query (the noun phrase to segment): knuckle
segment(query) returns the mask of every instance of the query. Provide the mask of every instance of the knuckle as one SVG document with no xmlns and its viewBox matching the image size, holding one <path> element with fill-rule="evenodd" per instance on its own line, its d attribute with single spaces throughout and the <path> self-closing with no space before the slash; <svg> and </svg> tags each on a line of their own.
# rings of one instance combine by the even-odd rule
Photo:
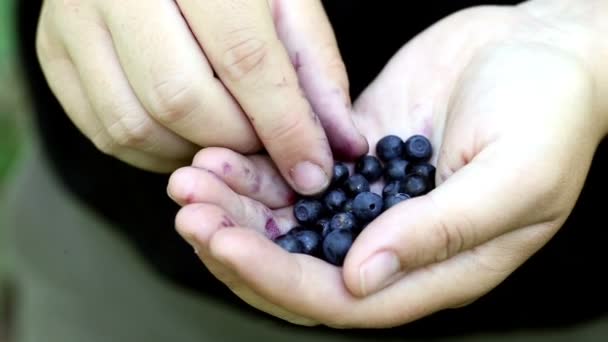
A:
<svg viewBox="0 0 608 342">
<path fill-rule="evenodd" d="M 100 132 L 92 136 L 91 140 L 94 146 L 100 151 L 105 154 L 110 155 L 115 155 L 117 152 L 117 146 L 112 139 L 109 138 L 105 133 L 100 131 Z"/>
<path fill-rule="evenodd" d="M 438 246 L 434 251 L 434 262 L 440 262 L 449 258 L 465 249 L 467 241 L 464 231 L 466 229 L 474 232 L 474 230 L 472 221 L 467 218 L 466 214 L 462 213 L 460 217 L 463 221 L 446 220 L 447 217 L 451 217 L 435 202 L 429 194 L 429 199 L 432 204 L 432 211 L 435 216 L 434 238 L 436 242 L 435 246 Z"/>
<path fill-rule="evenodd" d="M 151 135 L 152 131 L 152 123 L 146 118 L 137 120 L 127 115 L 120 115 L 114 123 L 108 127 L 108 133 L 116 145 L 123 147 L 128 147 L 132 148 L 136 147 L 140 147 L 146 143 Z"/>
<path fill-rule="evenodd" d="M 306 117 L 301 115 L 296 115 L 294 116 L 282 116 L 276 119 L 269 128 L 261 133 L 262 139 L 267 142 L 287 142 L 291 140 L 290 138 L 296 136 L 300 132 L 306 132 Z"/>
<path fill-rule="evenodd" d="M 165 124 L 174 124 L 182 120 L 199 107 L 199 97 L 195 95 L 193 83 L 182 79 L 173 78 L 175 79 L 161 81 L 152 86 L 151 93 L 149 97 L 151 102 L 151 114 L 161 122 Z"/>
<path fill-rule="evenodd" d="M 239 30 L 237 36 L 231 37 L 225 45 L 221 66 L 221 72 L 230 80 L 234 82 L 238 82 L 257 74 L 260 74 L 265 65 L 269 55 L 269 48 L 267 42 L 261 39 L 254 37 L 252 32 L 248 30 Z"/>
</svg>

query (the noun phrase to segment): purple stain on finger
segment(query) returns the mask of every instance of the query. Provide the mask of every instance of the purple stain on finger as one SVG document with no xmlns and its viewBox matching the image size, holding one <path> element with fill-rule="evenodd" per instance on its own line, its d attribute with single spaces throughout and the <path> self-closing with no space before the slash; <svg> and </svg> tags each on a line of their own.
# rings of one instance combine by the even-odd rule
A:
<svg viewBox="0 0 608 342">
<path fill-rule="evenodd" d="M 225 214 L 222 218 L 222 222 L 220 223 L 221 227 L 227 228 L 228 227 L 234 227 L 235 225 L 233 221 L 228 217 Z"/>
<path fill-rule="evenodd" d="M 433 126 L 432 117 L 426 117 L 424 120 L 422 132 L 423 135 L 430 138 L 432 136 L 433 132 Z"/>
<path fill-rule="evenodd" d="M 254 178 L 253 182 L 251 186 L 251 190 L 252 194 L 256 194 L 260 192 L 261 188 L 261 177 L 258 173 Z"/>
<path fill-rule="evenodd" d="M 222 171 L 224 175 L 228 175 L 232 170 L 232 165 L 230 163 L 226 162 L 225 161 L 222 165 Z"/>
<path fill-rule="evenodd" d="M 265 226 L 266 236 L 270 239 L 274 240 L 275 239 L 281 235 L 281 232 L 274 218 L 270 217 L 271 218 L 268 218 Z"/>
</svg>

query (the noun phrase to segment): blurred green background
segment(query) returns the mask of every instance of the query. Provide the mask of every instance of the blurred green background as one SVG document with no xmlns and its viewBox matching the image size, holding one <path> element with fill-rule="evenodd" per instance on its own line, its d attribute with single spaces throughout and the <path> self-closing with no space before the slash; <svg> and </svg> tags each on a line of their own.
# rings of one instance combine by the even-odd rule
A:
<svg viewBox="0 0 608 342">
<path fill-rule="evenodd" d="M 2 189 L 7 173 L 19 150 L 20 133 L 19 132 L 20 123 L 19 117 L 23 115 L 26 109 L 23 93 L 19 80 L 19 71 L 16 66 L 13 8 L 16 0 L 0 0 L 0 190 Z"/>
<path fill-rule="evenodd" d="M 15 20 L 13 12 L 14 5 L 18 0 L 0 0 L 0 208 L 2 204 L 2 195 L 11 167 L 17 158 L 22 141 L 22 135 L 23 129 L 21 124 L 27 116 L 27 107 L 20 80 L 19 71 L 16 64 L 14 26 Z M 0 221 L 0 341 L 4 341 L 8 338 L 5 324 L 8 318 L 7 314 L 9 302 L 7 276 L 9 271 L 8 262 L 5 253 L 7 249 L 5 245 L 4 230 Z"/>
</svg>

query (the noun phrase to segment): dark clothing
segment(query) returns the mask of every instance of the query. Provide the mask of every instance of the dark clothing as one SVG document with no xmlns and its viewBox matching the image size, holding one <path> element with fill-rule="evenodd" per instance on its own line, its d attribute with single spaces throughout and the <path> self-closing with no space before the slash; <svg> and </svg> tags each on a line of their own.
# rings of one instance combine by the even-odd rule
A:
<svg viewBox="0 0 608 342">
<path fill-rule="evenodd" d="M 19 26 L 22 60 L 34 106 L 35 121 L 48 157 L 58 178 L 79 198 L 119 229 L 157 271 L 186 290 L 222 299 L 254 314 L 260 314 L 241 302 L 205 269 L 190 248 L 174 230 L 174 220 L 178 207 L 166 196 L 167 176 L 149 173 L 129 166 L 100 152 L 72 124 L 49 89 L 39 67 L 34 48 L 35 32 L 41 1 L 19 1 Z M 357 331 L 378 339 L 382 334 L 419 334 L 427 336 L 494 329 L 509 329 L 529 327 L 551 327 L 580 321 L 606 312 L 608 281 L 601 275 L 605 259 L 604 249 L 608 244 L 606 217 L 601 216 L 605 201 L 593 201 L 608 191 L 608 183 L 604 175 L 608 174 L 608 147 L 605 143 L 600 147 L 577 206 L 566 224 L 549 244 L 493 291 L 473 304 L 461 309 L 444 311 L 404 327 L 381 331 Z M 436 0 L 416 2 L 416 10 L 410 1 L 324 1 L 335 30 L 351 82 L 352 98 L 356 97 L 373 79 L 395 52 L 412 37 L 441 18 L 464 7 L 481 4 L 514 4 L 520 1 L 477 1 Z"/>
</svg>

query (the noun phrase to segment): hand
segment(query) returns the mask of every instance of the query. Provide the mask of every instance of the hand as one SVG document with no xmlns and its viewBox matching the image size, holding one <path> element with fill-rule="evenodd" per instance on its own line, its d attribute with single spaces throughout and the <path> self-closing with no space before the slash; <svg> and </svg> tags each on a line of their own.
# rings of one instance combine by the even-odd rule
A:
<svg viewBox="0 0 608 342">
<path fill-rule="evenodd" d="M 188 163 L 199 147 L 222 146 L 244 153 L 259 151 L 263 145 L 292 187 L 307 195 L 322 190 L 331 171 L 332 157 L 330 142 L 338 154 L 352 156 L 368 149 L 365 140 L 356 130 L 349 115 L 348 80 L 333 34 L 320 1 L 301 0 L 245 1 L 240 0 L 108 1 L 85 0 L 75 1 L 46 0 L 43 5 L 37 39 L 39 58 L 49 84 L 73 122 L 101 150 L 131 164 L 151 171 L 168 172 Z"/>
<path fill-rule="evenodd" d="M 524 7 L 482 7 L 466 10 L 442 20 L 405 46 L 355 103 L 355 121 L 369 141 L 372 152 L 376 141 L 387 133 L 407 137 L 415 133 L 427 135 L 437 149 L 432 162 L 437 165 L 437 188 L 428 194 L 401 203 L 382 214 L 362 231 L 346 258 L 343 269 L 305 255 L 287 254 L 267 238 L 282 234 L 295 224 L 291 211 L 292 195 L 268 159 L 259 156 L 247 158 L 223 149 L 201 150 L 191 167 L 179 170 L 170 179 L 169 194 L 183 206 L 176 219 L 177 231 L 198 251 L 201 261 L 243 300 L 269 313 L 298 324 L 322 324 L 335 327 L 389 327 L 404 324 L 443 309 L 458 307 L 472 302 L 494 288 L 553 237 L 568 216 L 582 187 L 596 147 L 605 132 L 605 120 L 598 115 L 592 77 L 578 51 L 568 50 L 564 31 L 552 28 Z"/>
</svg>

